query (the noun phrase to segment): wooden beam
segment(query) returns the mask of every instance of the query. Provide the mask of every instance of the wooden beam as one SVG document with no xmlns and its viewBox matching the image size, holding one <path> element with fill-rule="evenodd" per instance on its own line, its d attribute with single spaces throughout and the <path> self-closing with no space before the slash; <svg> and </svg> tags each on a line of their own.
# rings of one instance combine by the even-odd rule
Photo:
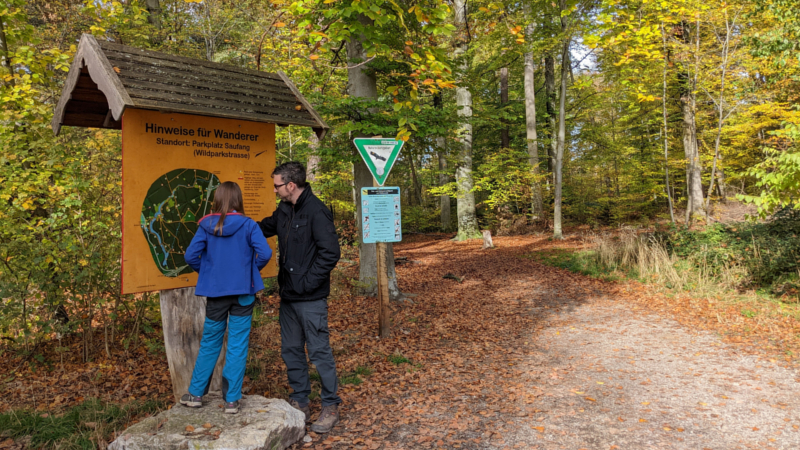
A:
<svg viewBox="0 0 800 450">
<path fill-rule="evenodd" d="M 75 55 L 63 87 L 61 96 L 55 109 L 53 118 L 51 122 L 51 126 L 55 135 L 59 134 L 64 118 L 66 104 L 71 99 L 71 94 L 75 87 L 81 74 L 81 69 L 83 66 L 83 55 L 84 51 L 83 47 L 79 47 Z"/>
<path fill-rule="evenodd" d="M 132 98 L 138 97 L 137 92 L 150 92 L 156 95 L 179 96 L 186 96 L 190 98 L 198 98 L 216 102 L 221 102 L 233 105 L 239 105 L 242 109 L 246 109 L 252 106 L 268 108 L 279 111 L 283 111 L 287 114 L 301 118 L 313 120 L 313 117 L 306 111 L 302 111 L 296 110 L 296 101 L 289 102 L 281 101 L 280 102 L 246 95 L 236 95 L 208 90 L 201 90 L 167 85 L 159 83 L 141 82 L 133 80 L 123 80 L 127 87 Z"/>
<path fill-rule="evenodd" d="M 85 114 L 66 115 L 60 125 L 97 128 L 103 128 L 103 124 L 105 119 L 105 114 Z"/>
<path fill-rule="evenodd" d="M 253 114 L 262 114 L 271 115 L 277 117 L 282 117 L 287 120 L 302 121 L 312 126 L 317 125 L 309 115 L 302 115 L 293 108 L 281 108 L 267 107 L 244 103 L 237 103 L 225 100 L 219 100 L 193 95 L 180 94 L 161 91 L 154 91 L 138 89 L 129 89 L 128 91 L 132 98 L 134 103 L 138 104 L 141 99 L 160 101 L 185 105 L 187 108 L 197 106 L 226 109 L 230 112 L 239 112 Z"/>
<path fill-rule="evenodd" d="M 113 116 L 110 109 L 108 109 L 106 116 L 103 123 L 103 128 L 111 128 L 112 123 L 114 122 L 113 120 Z"/>
<path fill-rule="evenodd" d="M 278 71 L 278 74 L 301 103 L 308 111 L 312 115 L 318 126 L 315 128 L 321 128 L 326 131 L 329 127 L 321 117 L 317 113 L 305 98 L 299 91 L 287 75 L 283 71 Z M 321 133 L 317 132 L 318 137 L 320 140 L 325 136 L 325 132 Z"/>
<path fill-rule="evenodd" d="M 89 74 L 98 87 L 105 95 L 115 120 L 120 120 L 125 108 L 134 105 L 124 86 L 113 69 L 100 46 L 94 37 L 85 33 L 81 38 L 80 45 L 86 48 L 84 59 L 89 70 Z"/>
<path fill-rule="evenodd" d="M 72 99 L 67 103 L 66 108 L 67 115 L 80 114 L 88 113 L 89 114 L 101 114 L 105 115 L 109 109 L 107 104 L 105 102 L 101 103 L 81 101 Z"/>
<path fill-rule="evenodd" d="M 279 116 L 263 114 L 244 113 L 239 111 L 235 111 L 227 110 L 205 106 L 190 105 L 145 99 L 136 99 L 136 107 L 145 109 L 188 114 L 195 114 L 207 116 L 247 120 L 258 122 L 262 122 L 289 125 L 296 125 L 313 127 L 317 124 L 309 120 L 301 120 Z"/>
<path fill-rule="evenodd" d="M 90 89 L 78 88 L 76 87 L 72 92 L 72 100 L 86 101 L 89 102 L 102 103 L 106 105 L 108 104 L 107 100 L 104 94 L 98 89 Z"/>
</svg>

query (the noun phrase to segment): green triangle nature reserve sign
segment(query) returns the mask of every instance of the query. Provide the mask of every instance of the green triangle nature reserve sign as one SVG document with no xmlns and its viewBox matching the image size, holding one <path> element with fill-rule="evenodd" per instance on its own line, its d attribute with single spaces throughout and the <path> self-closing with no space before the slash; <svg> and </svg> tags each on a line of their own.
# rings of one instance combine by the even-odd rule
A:
<svg viewBox="0 0 800 450">
<path fill-rule="evenodd" d="M 389 173 L 395 162 L 405 141 L 386 138 L 355 138 L 354 143 L 364 161 L 378 184 L 382 186 L 388 177 Z"/>
</svg>

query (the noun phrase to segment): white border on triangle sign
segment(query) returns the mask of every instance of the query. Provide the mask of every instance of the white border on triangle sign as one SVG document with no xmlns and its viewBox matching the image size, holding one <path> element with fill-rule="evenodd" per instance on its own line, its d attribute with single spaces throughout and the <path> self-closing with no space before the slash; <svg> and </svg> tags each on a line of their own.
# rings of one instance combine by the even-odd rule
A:
<svg viewBox="0 0 800 450">
<path fill-rule="evenodd" d="M 404 144 L 405 141 L 388 138 L 375 137 L 373 138 L 355 138 L 353 141 L 359 153 L 373 176 L 380 186 L 383 186 Z"/>
</svg>

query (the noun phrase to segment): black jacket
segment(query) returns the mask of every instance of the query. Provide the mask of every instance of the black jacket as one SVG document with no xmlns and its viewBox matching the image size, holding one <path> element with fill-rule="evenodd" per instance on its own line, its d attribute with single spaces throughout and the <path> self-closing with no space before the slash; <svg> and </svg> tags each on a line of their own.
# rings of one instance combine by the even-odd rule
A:
<svg viewBox="0 0 800 450">
<path fill-rule="evenodd" d="M 278 236 L 279 256 L 279 265 L 278 282 L 281 299 L 287 301 L 307 301 L 328 298 L 330 291 L 330 274 L 340 258 L 340 249 L 331 211 L 312 192 L 310 186 L 306 187 L 294 205 L 287 202 L 281 202 L 273 215 L 262 220 L 259 224 L 265 237 Z"/>
</svg>

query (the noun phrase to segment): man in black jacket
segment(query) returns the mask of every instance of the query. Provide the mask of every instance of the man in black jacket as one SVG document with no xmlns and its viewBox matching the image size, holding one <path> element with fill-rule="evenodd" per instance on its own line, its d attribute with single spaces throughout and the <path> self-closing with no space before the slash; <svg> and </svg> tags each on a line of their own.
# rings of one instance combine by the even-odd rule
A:
<svg viewBox="0 0 800 450">
<path fill-rule="evenodd" d="M 329 342 L 327 298 L 330 292 L 330 274 L 340 258 L 340 248 L 331 212 L 312 192 L 306 181 L 306 171 L 302 164 L 295 162 L 287 162 L 277 167 L 272 173 L 275 193 L 280 197 L 281 201 L 273 215 L 262 220 L 259 224 L 265 237 L 278 236 L 279 256 L 278 286 L 281 299 L 279 318 L 281 333 L 281 355 L 287 367 L 288 381 L 294 392 L 290 396 L 290 404 L 305 413 L 306 421 L 310 421 L 310 408 L 309 404 L 310 384 L 305 348 L 311 361 L 315 365 L 321 380 L 322 411 L 317 421 L 311 426 L 311 430 L 318 433 L 327 433 L 339 420 L 338 405 L 342 401 L 337 394 L 338 384 L 334 358 Z"/>
</svg>

